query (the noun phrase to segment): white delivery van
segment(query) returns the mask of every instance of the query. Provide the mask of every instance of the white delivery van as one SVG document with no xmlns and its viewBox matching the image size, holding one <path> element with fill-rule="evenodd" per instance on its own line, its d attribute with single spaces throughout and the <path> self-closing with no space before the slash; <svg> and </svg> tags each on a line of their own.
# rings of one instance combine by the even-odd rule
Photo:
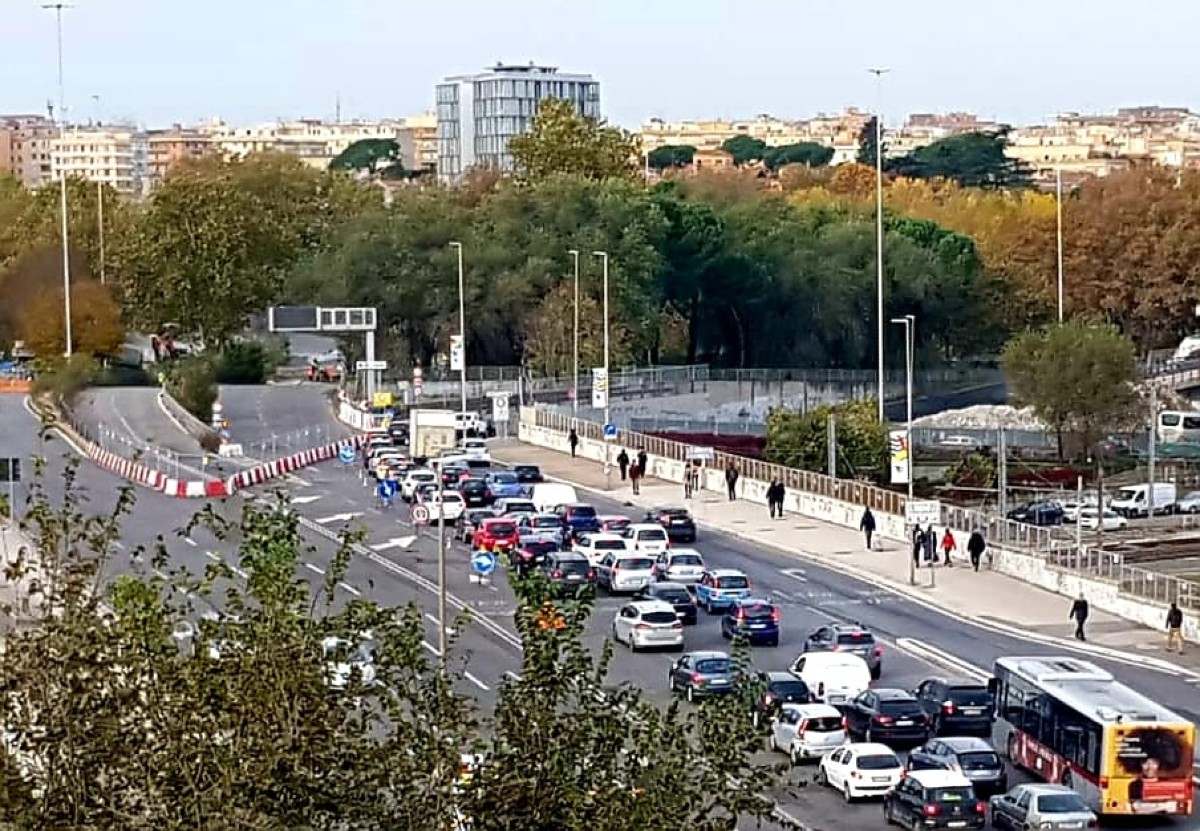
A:
<svg viewBox="0 0 1200 831">
<path fill-rule="evenodd" d="M 574 504 L 580 502 L 574 487 L 560 483 L 539 483 L 533 485 L 530 498 L 538 511 L 544 513 L 552 511 L 556 506 Z"/>
<path fill-rule="evenodd" d="M 860 693 L 868 689 L 871 681 L 871 673 L 866 661 L 856 655 L 836 652 L 812 652 L 800 654 L 791 667 L 791 671 L 805 681 L 811 693 L 818 702 L 832 705 L 847 704 Z"/>
<path fill-rule="evenodd" d="M 1108 507 L 1120 515 L 1128 518 L 1149 516 L 1152 501 L 1154 514 L 1174 514 L 1178 497 L 1176 485 L 1172 483 L 1145 483 L 1120 488 Z"/>
</svg>

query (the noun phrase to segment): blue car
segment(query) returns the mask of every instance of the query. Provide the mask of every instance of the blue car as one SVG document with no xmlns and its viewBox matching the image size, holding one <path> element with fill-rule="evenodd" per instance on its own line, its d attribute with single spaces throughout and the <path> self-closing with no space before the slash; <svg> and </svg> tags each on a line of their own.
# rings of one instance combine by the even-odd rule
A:
<svg viewBox="0 0 1200 831">
<path fill-rule="evenodd" d="M 527 496 L 528 487 L 520 482 L 514 473 L 507 471 L 498 471 L 487 474 L 486 480 L 493 500 L 511 498 L 521 498 Z"/>
<path fill-rule="evenodd" d="M 697 605 L 705 608 L 710 615 L 728 608 L 739 600 L 750 596 L 751 588 L 749 579 L 745 573 L 731 569 L 712 569 L 704 573 L 695 585 L 695 594 Z"/>
<path fill-rule="evenodd" d="M 768 601 L 756 598 L 742 598 L 730 605 L 721 621 L 721 633 L 725 639 L 742 638 L 752 645 L 761 644 L 771 646 L 778 646 L 780 637 L 780 610 Z"/>
</svg>

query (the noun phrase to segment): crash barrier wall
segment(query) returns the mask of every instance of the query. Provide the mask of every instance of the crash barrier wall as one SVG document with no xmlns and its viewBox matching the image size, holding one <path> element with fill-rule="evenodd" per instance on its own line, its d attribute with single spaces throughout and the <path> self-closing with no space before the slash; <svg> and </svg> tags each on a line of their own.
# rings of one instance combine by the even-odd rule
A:
<svg viewBox="0 0 1200 831">
<path fill-rule="evenodd" d="M 1115 615 L 1159 630 L 1163 628 L 1168 603 L 1175 600 L 1185 612 L 1184 637 L 1191 641 L 1200 640 L 1200 596 L 1194 583 L 1116 563 L 1097 573 L 1097 553 L 1050 539 L 1049 529 L 1028 526 L 959 507 L 944 505 L 936 533 L 950 529 L 963 548 L 972 530 L 980 530 L 988 542 L 992 570 L 1055 593 L 1073 597 L 1083 592 L 1094 606 Z M 909 532 L 904 519 L 904 497 L 885 489 L 718 452 L 714 463 L 703 468 L 702 488 L 715 492 L 725 492 L 725 467 L 735 464 L 741 473 L 736 486 L 737 497 L 765 505 L 767 489 L 772 478 L 785 484 L 784 510 L 857 530 L 866 505 L 875 514 L 877 535 L 906 542 Z M 649 456 L 647 476 L 682 483 L 688 445 L 622 430 L 609 443 L 602 439 L 602 425 L 576 420 L 537 408 L 521 409 L 518 437 L 520 441 L 564 453 L 570 453 L 568 435 L 573 426 L 580 440 L 576 452 L 580 457 L 603 463 L 607 453 L 612 461 L 620 449 L 645 450 Z"/>
<path fill-rule="evenodd" d="M 367 436 L 358 435 L 351 438 L 296 453 L 271 462 L 263 463 L 234 474 L 226 483 L 229 493 L 245 488 L 262 484 L 270 480 L 311 465 L 337 458 L 342 447 L 349 446 L 357 449 L 365 443 Z"/>
<path fill-rule="evenodd" d="M 10 377 L 0 377 L 0 393 L 29 393 L 32 389 L 32 381 L 24 378 Z"/>
<path fill-rule="evenodd" d="M 181 405 L 170 393 L 163 389 L 158 394 L 158 400 L 163 407 L 187 434 L 198 441 L 206 435 L 213 432 L 213 428 L 194 415 Z"/>
</svg>

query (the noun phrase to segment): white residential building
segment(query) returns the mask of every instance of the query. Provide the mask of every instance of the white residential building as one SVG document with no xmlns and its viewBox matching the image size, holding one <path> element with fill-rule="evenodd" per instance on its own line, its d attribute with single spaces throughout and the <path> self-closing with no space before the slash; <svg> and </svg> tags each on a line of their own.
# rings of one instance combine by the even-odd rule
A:
<svg viewBox="0 0 1200 831">
<path fill-rule="evenodd" d="M 104 183 L 120 193 L 132 196 L 144 196 L 149 186 L 149 144 L 146 134 L 132 127 L 108 127 L 78 128 L 68 127 L 61 135 L 51 141 L 50 178 L 53 182 L 60 181 L 63 176 L 84 178 L 90 181 Z"/>
</svg>

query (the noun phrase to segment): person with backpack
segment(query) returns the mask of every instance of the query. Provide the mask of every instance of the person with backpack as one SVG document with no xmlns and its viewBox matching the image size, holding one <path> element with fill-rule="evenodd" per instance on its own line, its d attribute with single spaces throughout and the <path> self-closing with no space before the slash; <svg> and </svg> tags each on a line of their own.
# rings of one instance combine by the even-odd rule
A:
<svg viewBox="0 0 1200 831">
<path fill-rule="evenodd" d="M 967 548 L 968 553 L 971 564 L 975 572 L 979 572 L 980 562 L 981 558 L 986 548 L 986 543 L 981 532 L 976 530 L 971 533 L 968 541 Z"/>
</svg>

